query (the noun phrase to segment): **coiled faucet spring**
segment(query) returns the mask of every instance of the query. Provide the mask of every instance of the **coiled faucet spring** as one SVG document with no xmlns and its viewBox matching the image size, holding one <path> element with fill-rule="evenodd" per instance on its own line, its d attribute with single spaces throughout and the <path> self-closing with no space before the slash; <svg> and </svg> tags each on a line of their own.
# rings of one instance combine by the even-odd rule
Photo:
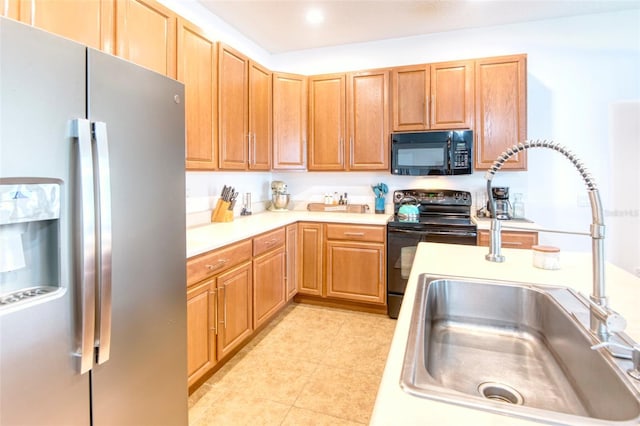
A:
<svg viewBox="0 0 640 426">
<path fill-rule="evenodd" d="M 602 308 L 606 308 L 608 303 L 605 291 L 604 262 L 604 233 L 605 229 L 601 202 L 597 186 L 591 175 L 581 161 L 568 149 L 562 145 L 548 140 L 529 140 L 514 145 L 503 152 L 494 162 L 484 175 L 487 182 L 487 194 L 490 210 L 493 217 L 490 236 L 490 252 L 485 256 L 487 260 L 495 262 L 504 262 L 504 257 L 501 253 L 501 228 L 500 221 L 496 219 L 495 204 L 491 188 L 491 180 L 508 159 L 517 153 L 532 148 L 547 148 L 558 152 L 570 161 L 579 173 L 587 187 L 592 213 L 592 221 L 590 229 L 590 235 L 592 239 L 592 267 L 593 289 L 591 296 L 591 300 Z M 592 316 L 592 330 L 606 340 L 607 331 L 603 326 L 602 322 Z"/>
<path fill-rule="evenodd" d="M 596 190 L 597 186 L 594 181 L 591 175 L 581 161 L 568 149 L 563 145 L 547 140 L 529 140 L 515 145 L 502 152 L 485 174 L 485 179 L 491 181 L 493 177 L 496 173 L 508 159 L 517 153 L 532 148 L 546 148 L 554 150 L 562 154 L 574 165 L 582 178 L 589 191 Z"/>
</svg>

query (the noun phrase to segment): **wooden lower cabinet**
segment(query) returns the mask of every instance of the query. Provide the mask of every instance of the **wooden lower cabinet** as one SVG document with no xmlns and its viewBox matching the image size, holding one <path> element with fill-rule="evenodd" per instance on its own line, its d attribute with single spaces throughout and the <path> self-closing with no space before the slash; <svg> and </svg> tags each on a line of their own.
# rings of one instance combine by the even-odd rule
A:
<svg viewBox="0 0 640 426">
<path fill-rule="evenodd" d="M 293 224 L 286 227 L 286 244 L 285 248 L 286 252 L 286 268 L 285 281 L 286 297 L 287 301 L 291 300 L 298 292 L 298 284 L 299 274 L 298 265 L 300 264 L 299 260 L 298 239 L 298 224 Z"/>
<path fill-rule="evenodd" d="M 386 304 L 386 251 L 385 247 L 386 231 L 384 226 L 324 223 L 300 223 L 298 230 L 299 244 L 300 276 L 298 294 L 304 297 L 310 296 L 316 300 L 320 298 L 335 302 L 355 302 L 359 304 L 376 305 L 383 308 Z"/>
<path fill-rule="evenodd" d="M 188 385 L 190 386 L 215 365 L 217 360 L 216 353 L 216 312 L 215 293 L 216 289 L 215 278 L 204 282 L 187 291 L 187 350 L 188 372 Z"/>
<path fill-rule="evenodd" d="M 217 281 L 218 299 L 217 303 L 218 315 L 218 327 L 217 342 L 218 360 L 227 355 L 251 335 L 253 330 L 252 311 L 252 262 L 246 262 L 218 276 Z"/>
<path fill-rule="evenodd" d="M 386 230 L 384 226 L 380 226 L 345 224 L 326 224 L 326 266 L 325 270 L 326 290 L 326 297 L 345 299 L 351 301 L 380 304 L 384 305 L 386 301 L 386 255 L 385 244 Z"/>
<path fill-rule="evenodd" d="M 323 264 L 323 251 L 324 245 L 323 224 L 319 223 L 299 223 L 298 228 L 300 263 L 300 277 L 298 293 L 315 296 L 324 296 L 323 291 Z"/>
<path fill-rule="evenodd" d="M 385 282 L 385 247 L 383 243 L 357 242 L 345 241 L 326 241 L 326 296 L 354 301 L 384 304 L 386 299 Z"/>
<path fill-rule="evenodd" d="M 522 231 L 502 231 L 501 234 L 502 248 L 510 248 L 529 249 L 534 245 L 538 244 L 538 232 Z M 482 230 L 478 230 L 477 245 L 482 246 L 489 246 L 490 236 L 490 231 Z"/>
<path fill-rule="evenodd" d="M 287 299 L 285 288 L 285 247 L 281 246 L 278 248 L 254 259 L 253 264 L 253 277 L 254 281 L 253 296 L 253 306 L 254 310 L 253 323 L 254 328 L 257 328 L 268 320 L 285 304 Z"/>
<path fill-rule="evenodd" d="M 222 359 L 245 341 L 253 332 L 252 311 L 252 240 L 246 240 L 187 259 L 187 337 L 188 385 L 192 386 L 215 367 Z"/>
</svg>

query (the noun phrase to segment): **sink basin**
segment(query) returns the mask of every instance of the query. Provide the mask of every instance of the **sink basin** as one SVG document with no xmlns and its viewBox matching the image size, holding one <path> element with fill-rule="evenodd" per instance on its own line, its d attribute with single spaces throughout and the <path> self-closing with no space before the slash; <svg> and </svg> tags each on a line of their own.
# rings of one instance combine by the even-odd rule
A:
<svg viewBox="0 0 640 426">
<path fill-rule="evenodd" d="M 515 283 L 422 275 L 419 279 L 401 381 L 402 388 L 412 395 L 523 418 L 557 424 L 637 424 L 640 419 L 640 383 L 627 377 L 625 367 L 632 363 L 615 359 L 605 350 L 590 350 L 593 342 L 584 324 L 588 324 L 589 316 L 584 302 L 569 288 Z"/>
</svg>

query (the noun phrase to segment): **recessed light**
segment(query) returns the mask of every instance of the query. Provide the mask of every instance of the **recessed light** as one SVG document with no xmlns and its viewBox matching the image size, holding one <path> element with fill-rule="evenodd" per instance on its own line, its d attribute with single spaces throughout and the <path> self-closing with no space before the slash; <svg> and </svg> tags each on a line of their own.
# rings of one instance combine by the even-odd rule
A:
<svg viewBox="0 0 640 426">
<path fill-rule="evenodd" d="M 324 14 L 322 10 L 318 8 L 313 8 L 308 10 L 306 14 L 306 18 L 307 22 L 313 25 L 318 25 L 324 22 Z"/>
</svg>

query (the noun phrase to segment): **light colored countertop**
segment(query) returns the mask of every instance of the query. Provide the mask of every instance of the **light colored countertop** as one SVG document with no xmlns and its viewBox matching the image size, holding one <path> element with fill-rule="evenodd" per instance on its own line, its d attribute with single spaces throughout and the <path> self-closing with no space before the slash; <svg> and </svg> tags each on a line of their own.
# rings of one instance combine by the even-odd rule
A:
<svg viewBox="0 0 640 426">
<path fill-rule="evenodd" d="M 371 420 L 371 425 L 461 425 L 465 424 L 503 426 L 540 424 L 534 422 L 412 396 L 403 391 L 399 384 L 416 289 L 419 275 L 423 273 L 515 281 L 572 287 L 586 295 L 591 294 L 591 253 L 561 253 L 561 269 L 553 272 L 532 267 L 532 254 L 530 250 L 502 249 L 507 261 L 502 264 L 485 261 L 486 247 L 425 243 L 421 243 L 418 247 L 388 357 Z M 607 291 L 610 306 L 625 317 L 628 323 L 626 332 L 638 342 L 640 335 L 640 279 L 608 263 L 606 269 Z"/>
<path fill-rule="evenodd" d="M 187 249 L 186 257 L 189 258 L 226 245 L 296 222 L 301 221 L 335 223 L 346 223 L 376 225 L 386 225 L 392 214 L 326 212 L 295 211 L 275 212 L 269 211 L 248 216 L 236 217 L 233 222 L 212 223 L 187 229 L 187 239 L 186 243 Z"/>
</svg>

